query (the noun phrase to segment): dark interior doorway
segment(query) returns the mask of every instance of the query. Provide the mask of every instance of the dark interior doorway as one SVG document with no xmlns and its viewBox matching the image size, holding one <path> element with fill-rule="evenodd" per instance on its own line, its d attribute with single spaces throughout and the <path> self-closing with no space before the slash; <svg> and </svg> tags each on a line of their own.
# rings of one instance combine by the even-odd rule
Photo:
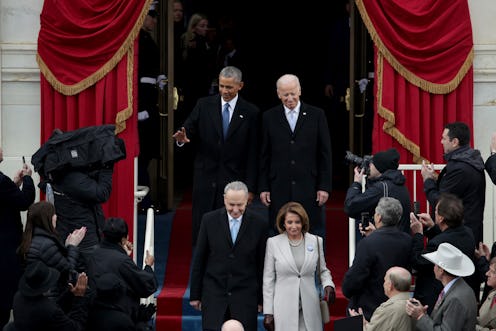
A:
<svg viewBox="0 0 496 331">
<path fill-rule="evenodd" d="M 331 101 L 324 95 L 325 77 L 329 67 L 330 52 L 350 54 L 348 50 L 334 47 L 329 43 L 336 22 L 348 17 L 345 7 L 349 0 L 328 1 L 310 0 L 293 4 L 286 1 L 276 0 L 269 3 L 265 1 L 189 0 L 183 0 L 186 19 L 196 12 L 207 14 L 210 27 L 218 33 L 227 18 L 232 19 L 238 39 L 238 47 L 246 60 L 243 72 L 245 86 L 241 92 L 246 99 L 258 105 L 262 111 L 266 110 L 280 102 L 277 98 L 275 84 L 277 78 L 286 73 L 293 73 L 299 77 L 302 85 L 302 101 L 323 108 L 328 116 L 333 148 L 333 187 L 338 188 L 347 188 L 350 180 L 350 167 L 344 163 L 345 151 L 349 149 L 349 127 L 348 114 L 337 117 L 333 115 Z M 355 145 L 370 138 L 357 133 L 354 140 Z M 363 148 L 350 148 L 357 154 L 367 153 Z M 372 121 L 366 125 L 372 126 Z"/>
</svg>

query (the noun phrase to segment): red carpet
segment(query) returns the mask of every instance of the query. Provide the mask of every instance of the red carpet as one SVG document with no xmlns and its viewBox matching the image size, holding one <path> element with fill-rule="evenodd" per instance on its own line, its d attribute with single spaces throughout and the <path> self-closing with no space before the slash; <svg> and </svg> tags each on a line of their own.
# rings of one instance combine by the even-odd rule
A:
<svg viewBox="0 0 496 331">
<path fill-rule="evenodd" d="M 182 202 L 176 210 L 172 227 L 167 265 L 162 290 L 157 298 L 156 331 L 180 331 L 182 328 L 182 302 L 185 291 L 188 285 L 192 253 L 191 232 L 191 196 L 184 196 Z"/>
<path fill-rule="evenodd" d="M 331 322 L 325 325 L 325 331 L 333 331 L 333 320 L 345 317 L 348 301 L 343 295 L 341 289 L 341 284 L 345 273 L 348 269 L 348 217 L 343 210 L 345 196 L 346 192 L 342 191 L 332 191 L 331 197 L 326 206 L 326 251 L 325 253 L 327 265 L 331 272 L 336 288 L 336 302 L 330 306 Z"/>
<path fill-rule="evenodd" d="M 192 253 L 191 238 L 191 196 L 185 196 L 175 212 L 171 235 L 166 271 L 162 290 L 157 299 L 156 331 L 181 331 L 183 316 L 183 298 L 188 285 Z M 343 297 L 341 290 L 341 284 L 344 274 L 348 268 L 348 217 L 343 211 L 343 207 L 345 192 L 338 191 L 331 194 L 331 198 L 326 207 L 326 262 L 332 274 L 336 288 L 337 296 L 336 301 L 330 308 L 332 319 L 325 327 L 325 331 L 333 331 L 333 320 L 345 317 L 347 299 Z"/>
</svg>

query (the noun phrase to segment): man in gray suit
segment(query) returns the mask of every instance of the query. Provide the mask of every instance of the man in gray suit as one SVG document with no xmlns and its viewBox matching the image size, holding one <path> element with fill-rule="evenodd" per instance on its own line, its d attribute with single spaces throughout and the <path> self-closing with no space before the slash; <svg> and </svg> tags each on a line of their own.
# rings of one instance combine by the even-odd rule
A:
<svg viewBox="0 0 496 331">
<path fill-rule="evenodd" d="M 428 306 L 424 306 L 416 299 L 409 300 L 406 305 L 406 311 L 409 316 L 416 320 L 416 330 L 454 330 L 471 331 L 475 330 L 477 319 L 477 302 L 473 291 L 462 278 L 470 275 L 474 273 L 475 268 L 471 259 L 464 254 L 456 247 L 448 243 L 441 243 L 437 250 L 431 253 L 423 254 L 426 259 L 434 263 L 434 271 L 437 279 L 442 283 L 444 287 L 440 294 L 432 312 L 430 316 L 426 314 Z"/>
</svg>

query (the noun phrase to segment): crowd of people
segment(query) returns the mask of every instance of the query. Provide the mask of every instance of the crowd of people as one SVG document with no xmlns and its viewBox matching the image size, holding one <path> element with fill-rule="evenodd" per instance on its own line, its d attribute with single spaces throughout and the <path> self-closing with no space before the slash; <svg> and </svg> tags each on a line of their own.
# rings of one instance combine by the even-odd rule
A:
<svg viewBox="0 0 496 331">
<path fill-rule="evenodd" d="M 258 315 L 263 313 L 263 326 L 270 331 L 317 331 L 323 329 L 320 300 L 335 303 L 336 285 L 327 266 L 324 209 L 332 190 L 332 154 L 329 128 L 324 110 L 301 100 L 302 90 L 299 78 L 292 74 L 282 74 L 274 84 L 280 104 L 263 111 L 239 94 L 244 85 L 234 34 L 226 32 L 222 37 L 222 47 L 215 51 L 209 39 L 208 17 L 200 13 L 193 14 L 185 25 L 181 1 L 174 1 L 176 54 L 184 64 L 177 67 L 183 102 L 174 136 L 179 154 L 190 143 L 194 146 L 193 178 L 192 243 L 194 247 L 189 304 L 202 313 L 202 330 L 257 330 Z M 363 315 L 363 330 L 492 330 L 496 328 L 495 288 L 496 284 L 496 244 L 491 250 L 482 242 L 485 195 L 485 172 L 496 185 L 496 132 L 491 139 L 491 156 L 484 162 L 479 151 L 470 147 L 470 130 L 464 122 L 446 123 L 441 137 L 446 165 L 439 175 L 430 164 L 424 163 L 421 171 L 425 195 L 433 209 L 424 213 L 411 210 L 412 203 L 404 175 L 399 171 L 400 153 L 393 148 L 375 153 L 366 166 L 357 165 L 344 202 L 344 212 L 357 220 L 357 248 L 353 262 L 340 285 L 348 301 L 347 316 Z M 24 163 L 12 181 L 0 172 L 0 193 L 7 203 L 0 206 L 2 242 L 7 243 L 1 262 L 12 270 L 2 274 L 1 326 L 8 330 L 34 330 L 38 327 L 53 330 L 146 330 L 156 307 L 140 305 L 140 299 L 152 295 L 157 289 L 153 256 L 147 252 L 142 269 L 130 258 L 133 248 L 125 219 L 104 217 L 100 204 L 107 201 L 111 192 L 113 164 L 91 172 L 70 171 L 52 180 L 54 200 L 36 202 L 31 168 Z M 151 7 L 140 35 L 140 55 L 149 54 L 140 58 L 138 123 L 140 130 L 140 183 L 149 185 L 147 170 L 151 158 L 156 157 L 158 113 L 156 88 L 161 83 L 156 46 L 150 34 L 156 24 L 157 12 Z M 255 199 L 268 208 L 266 218 L 255 212 L 251 206 Z M 369 224 L 361 223 L 363 213 L 373 215 Z M 28 210 L 25 230 L 19 213 Z M 483 282 L 487 289 L 481 298 L 479 289 Z M 8 322 L 13 308 L 13 321 Z"/>
</svg>

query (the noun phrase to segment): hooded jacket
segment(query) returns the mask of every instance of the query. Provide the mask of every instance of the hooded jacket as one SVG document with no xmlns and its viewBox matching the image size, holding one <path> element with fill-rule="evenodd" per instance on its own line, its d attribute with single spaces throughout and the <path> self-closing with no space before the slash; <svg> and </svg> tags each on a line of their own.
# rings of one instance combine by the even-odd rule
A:
<svg viewBox="0 0 496 331">
<path fill-rule="evenodd" d="M 367 179 L 366 188 L 363 194 L 361 183 L 353 182 L 347 192 L 345 200 L 344 209 L 345 213 L 356 220 L 360 220 L 362 212 L 367 212 L 372 216 L 379 201 L 383 197 L 387 196 L 399 200 L 403 208 L 403 213 L 398 227 L 402 230 L 409 234 L 410 230 L 409 214 L 411 210 L 411 201 L 408 189 L 405 185 L 406 177 L 398 170 L 389 169 L 378 177 Z"/>
</svg>

